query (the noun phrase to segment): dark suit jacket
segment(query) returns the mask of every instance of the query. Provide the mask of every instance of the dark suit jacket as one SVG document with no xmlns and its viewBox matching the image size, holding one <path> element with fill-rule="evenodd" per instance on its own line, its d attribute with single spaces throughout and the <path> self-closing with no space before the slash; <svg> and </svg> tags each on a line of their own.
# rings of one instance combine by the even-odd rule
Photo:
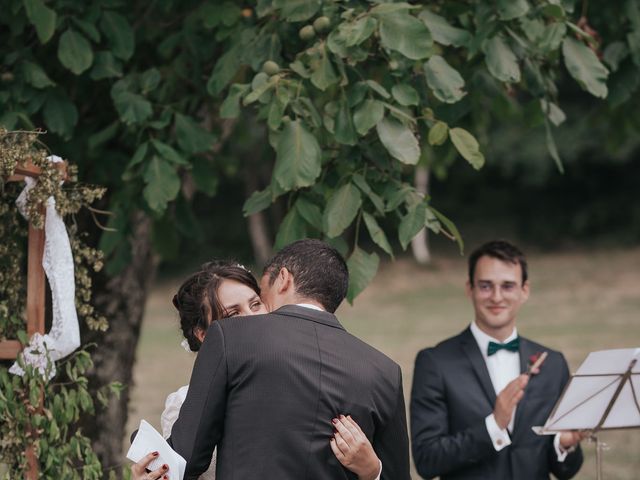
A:
<svg viewBox="0 0 640 480">
<path fill-rule="evenodd" d="M 517 406 L 510 446 L 496 452 L 485 425 L 485 418 L 493 412 L 496 397 L 485 361 L 469 327 L 464 332 L 418 354 L 416 361 L 410 407 L 411 417 L 412 451 L 417 470 L 424 479 L 439 476 L 444 480 L 455 479 L 508 479 L 529 480 L 548 479 L 551 472 L 560 479 L 568 479 L 576 474 L 582 463 L 582 453 L 579 448 L 562 462 L 558 462 L 553 443 L 553 436 L 538 436 L 531 431 L 532 426 L 543 426 L 569 378 L 567 363 L 562 354 L 520 337 L 520 361 L 522 373 L 527 369 L 530 355 L 547 350 L 549 354 L 539 374 L 531 377 L 523 398 Z"/>
<path fill-rule="evenodd" d="M 409 480 L 409 449 L 400 367 L 384 355 L 345 331 L 333 314 L 290 305 L 269 314 L 225 319 L 212 323 L 195 363 L 187 396 L 172 430 L 170 442 L 175 450 L 187 460 L 185 479 L 194 479 L 208 468 L 213 449 L 217 445 L 217 476 L 219 480 L 286 479 L 297 480 L 352 479 L 358 478 L 340 465 L 330 448 L 329 440 L 333 433 L 332 418 L 339 414 L 350 414 L 366 434 L 384 465 L 382 479 Z"/>
</svg>

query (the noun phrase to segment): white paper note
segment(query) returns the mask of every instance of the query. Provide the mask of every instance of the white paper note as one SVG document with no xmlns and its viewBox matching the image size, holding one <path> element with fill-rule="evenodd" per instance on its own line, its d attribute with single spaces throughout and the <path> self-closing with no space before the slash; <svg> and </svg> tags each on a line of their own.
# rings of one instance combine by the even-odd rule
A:
<svg viewBox="0 0 640 480">
<path fill-rule="evenodd" d="M 158 469 L 164 464 L 168 465 L 169 469 L 166 474 L 170 480 L 182 480 L 184 475 L 186 464 L 185 459 L 175 452 L 159 432 L 157 432 L 146 420 L 141 420 L 137 434 L 132 444 L 127 453 L 127 458 L 135 462 L 139 461 L 148 454 L 155 451 L 159 452 L 159 456 L 149 464 L 147 468 L 152 471 Z"/>
</svg>

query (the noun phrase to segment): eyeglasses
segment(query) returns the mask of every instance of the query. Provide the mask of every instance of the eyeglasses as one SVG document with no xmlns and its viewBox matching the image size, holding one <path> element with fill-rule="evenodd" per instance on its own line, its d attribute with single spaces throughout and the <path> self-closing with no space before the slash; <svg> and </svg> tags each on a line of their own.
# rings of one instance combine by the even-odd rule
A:
<svg viewBox="0 0 640 480">
<path fill-rule="evenodd" d="M 508 281 L 500 284 L 495 284 L 490 281 L 477 281 L 474 287 L 478 292 L 482 296 L 489 296 L 493 295 L 496 289 L 504 296 L 510 296 L 514 294 L 519 291 L 519 284 L 516 282 L 512 282 Z"/>
</svg>

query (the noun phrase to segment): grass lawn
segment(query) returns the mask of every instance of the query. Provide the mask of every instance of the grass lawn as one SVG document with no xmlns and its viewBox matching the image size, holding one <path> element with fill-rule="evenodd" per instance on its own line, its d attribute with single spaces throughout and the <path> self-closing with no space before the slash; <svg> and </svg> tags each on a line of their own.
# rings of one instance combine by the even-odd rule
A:
<svg viewBox="0 0 640 480">
<path fill-rule="evenodd" d="M 591 350 L 640 347 L 640 248 L 630 250 L 602 250 L 530 255 L 531 297 L 521 311 L 518 321 L 518 333 L 564 353 L 573 372 Z M 406 260 L 383 265 L 374 282 L 356 301 L 354 306 L 343 305 L 337 314 L 345 328 L 387 354 L 402 366 L 405 385 L 405 398 L 409 397 L 415 356 L 417 352 L 463 330 L 472 318 L 472 308 L 464 294 L 465 260 L 459 257 L 437 258 L 432 267 L 421 268 Z M 188 382 L 194 356 L 181 349 L 177 316 L 170 301 L 181 279 L 156 285 L 149 299 L 138 351 L 138 362 L 135 369 L 128 433 L 135 429 L 140 419 L 144 418 L 159 428 L 159 418 L 167 394 Z M 640 478 L 640 430 L 606 432 L 602 437 L 609 447 L 605 454 L 605 478 L 620 480 Z M 586 458 L 578 479 L 595 479 L 594 445 L 584 442 Z"/>
</svg>

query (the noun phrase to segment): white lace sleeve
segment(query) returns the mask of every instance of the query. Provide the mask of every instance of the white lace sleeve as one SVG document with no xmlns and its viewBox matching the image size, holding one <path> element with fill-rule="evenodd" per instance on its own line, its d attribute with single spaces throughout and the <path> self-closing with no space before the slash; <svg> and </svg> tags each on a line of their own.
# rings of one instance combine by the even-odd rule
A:
<svg viewBox="0 0 640 480">
<path fill-rule="evenodd" d="M 178 417 L 182 405 L 186 397 L 188 389 L 188 385 L 179 388 L 176 392 L 174 392 L 168 395 L 165 404 L 165 408 L 161 415 L 161 422 L 162 434 L 165 439 L 170 436 L 172 427 Z"/>
<path fill-rule="evenodd" d="M 165 402 L 165 408 L 161 415 L 161 420 L 162 434 L 165 439 L 170 436 L 172 427 L 179 415 L 181 407 L 187 397 L 188 385 L 180 388 L 175 392 L 169 394 Z M 199 480 L 215 480 L 216 460 L 216 451 L 214 450 L 209 468 L 199 478 Z"/>
</svg>

